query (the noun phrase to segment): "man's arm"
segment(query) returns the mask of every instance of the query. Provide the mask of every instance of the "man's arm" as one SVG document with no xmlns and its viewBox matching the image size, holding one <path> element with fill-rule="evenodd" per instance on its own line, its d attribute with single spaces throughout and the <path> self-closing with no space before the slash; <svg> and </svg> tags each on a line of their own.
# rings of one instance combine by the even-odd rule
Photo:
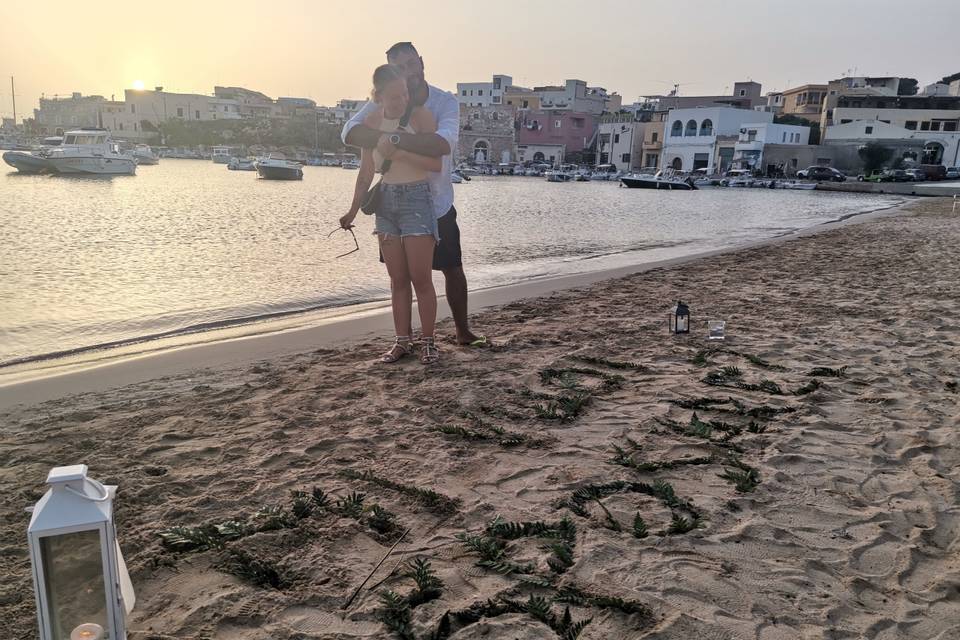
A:
<svg viewBox="0 0 960 640">
<path fill-rule="evenodd" d="M 381 138 L 386 134 L 380 130 L 369 127 L 364 124 L 365 117 L 376 107 L 373 102 L 368 102 L 366 106 L 345 124 L 342 133 L 342 140 L 347 145 L 369 149 L 376 148 Z M 449 153 L 451 148 L 445 138 L 437 133 L 425 133 L 421 134 L 399 133 L 400 142 L 397 148 L 416 154 L 431 157 L 441 157 Z M 386 153 L 384 157 L 389 157 L 390 153 Z"/>
<path fill-rule="evenodd" d="M 344 126 L 341 133 L 341 138 L 345 145 L 371 149 L 376 147 L 381 132 L 376 131 L 364 125 L 366 119 L 378 106 L 372 101 L 368 101 Z"/>
<path fill-rule="evenodd" d="M 410 134 L 400 134 L 399 149 L 420 155 L 431 157 L 441 157 L 451 153 L 456 146 L 459 134 L 459 103 L 452 95 L 448 95 L 438 108 L 437 112 L 433 114 L 437 122 L 436 133 Z"/>
</svg>

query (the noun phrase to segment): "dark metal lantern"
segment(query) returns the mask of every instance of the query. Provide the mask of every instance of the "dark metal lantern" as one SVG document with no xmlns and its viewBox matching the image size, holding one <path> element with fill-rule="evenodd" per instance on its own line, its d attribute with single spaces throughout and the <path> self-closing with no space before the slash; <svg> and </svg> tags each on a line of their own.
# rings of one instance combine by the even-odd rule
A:
<svg viewBox="0 0 960 640">
<path fill-rule="evenodd" d="M 678 300 L 677 304 L 671 311 L 669 319 L 669 329 L 672 334 L 682 334 L 689 333 L 690 329 L 690 312 L 688 306 Z"/>
</svg>

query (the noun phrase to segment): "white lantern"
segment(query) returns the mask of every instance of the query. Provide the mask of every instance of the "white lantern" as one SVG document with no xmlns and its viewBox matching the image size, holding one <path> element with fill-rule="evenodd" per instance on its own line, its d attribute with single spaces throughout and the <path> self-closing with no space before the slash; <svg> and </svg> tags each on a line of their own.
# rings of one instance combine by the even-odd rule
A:
<svg viewBox="0 0 960 640">
<path fill-rule="evenodd" d="M 86 464 L 52 468 L 46 480 L 51 487 L 32 509 L 28 535 L 41 640 L 126 640 L 125 620 L 135 603 L 135 595 L 116 539 L 112 501 L 117 487 L 103 485 L 88 476 Z"/>
</svg>

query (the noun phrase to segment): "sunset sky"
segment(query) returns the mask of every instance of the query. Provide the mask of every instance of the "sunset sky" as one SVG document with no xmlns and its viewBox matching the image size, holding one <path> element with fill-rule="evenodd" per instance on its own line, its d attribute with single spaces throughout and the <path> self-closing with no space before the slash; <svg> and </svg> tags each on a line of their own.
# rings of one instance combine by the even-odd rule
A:
<svg viewBox="0 0 960 640">
<path fill-rule="evenodd" d="M 676 81 L 683 95 L 718 94 L 737 80 L 752 79 L 762 83 L 764 92 L 807 83 L 823 82 L 846 74 L 910 76 L 925 84 L 960 70 L 960 0 L 809 0 L 791 3 L 779 0 L 595 1 L 483 0 L 476 2 L 360 2 L 215 0 L 145 3 L 2 0 L 0 7 L 0 114 L 12 115 L 9 75 L 16 78 L 18 116 L 31 115 L 40 95 L 80 93 L 121 96 L 138 81 L 178 92 L 211 93 L 215 84 L 244 86 L 272 96 L 310 97 L 322 104 L 367 96 L 372 69 L 383 61 L 383 51 L 396 40 L 413 40 L 425 58 L 428 81 L 451 90 L 458 81 L 487 81 L 495 72 L 513 76 L 516 84 L 531 86 L 577 78 L 622 94 L 627 104 L 640 95 L 666 93 Z"/>
</svg>

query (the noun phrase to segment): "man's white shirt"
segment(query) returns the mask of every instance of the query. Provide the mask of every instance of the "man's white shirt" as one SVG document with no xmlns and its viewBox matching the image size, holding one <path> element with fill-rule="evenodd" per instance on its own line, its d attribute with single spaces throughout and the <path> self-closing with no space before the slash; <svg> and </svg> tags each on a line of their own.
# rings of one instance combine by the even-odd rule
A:
<svg viewBox="0 0 960 640">
<path fill-rule="evenodd" d="M 459 113 L 459 103 L 454 95 L 428 84 L 429 92 L 425 106 L 434 116 L 437 122 L 437 133 L 450 144 L 451 153 L 442 157 L 442 170 L 438 173 L 430 172 L 428 178 L 435 206 L 435 217 L 439 219 L 448 213 L 454 202 L 454 192 L 451 178 L 453 154 L 457 148 L 460 122 Z M 341 136 L 345 145 L 347 135 L 353 127 L 363 123 L 367 116 L 379 107 L 374 101 L 368 101 L 361 110 L 344 125 Z"/>
</svg>

